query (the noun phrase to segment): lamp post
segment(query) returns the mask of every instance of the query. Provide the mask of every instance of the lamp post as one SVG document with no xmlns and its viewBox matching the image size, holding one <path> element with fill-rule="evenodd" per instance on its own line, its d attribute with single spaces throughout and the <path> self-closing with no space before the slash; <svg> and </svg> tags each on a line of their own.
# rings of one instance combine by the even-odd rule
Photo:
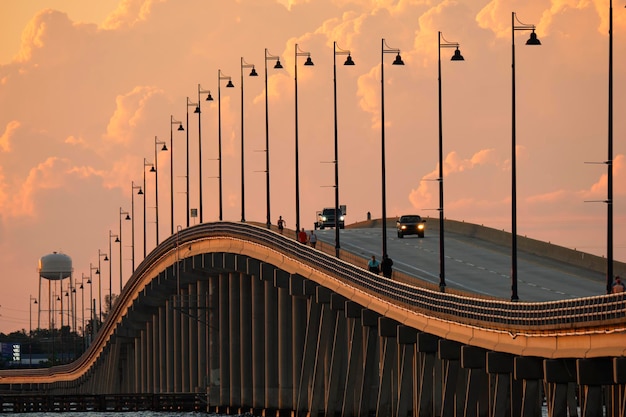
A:
<svg viewBox="0 0 626 417">
<path fill-rule="evenodd" d="M 218 167 L 219 189 L 219 220 L 222 221 L 223 219 L 223 196 L 222 173 L 222 153 L 221 120 L 221 80 L 228 80 L 226 87 L 229 88 L 234 88 L 232 81 L 230 76 L 223 75 L 221 71 L 218 68 Z"/>
<path fill-rule="evenodd" d="M 312 66 L 314 65 L 309 52 L 302 51 L 298 46 L 298 44 L 295 44 L 294 53 L 294 61 L 295 101 L 294 100 L 295 106 L 295 200 L 296 222 L 296 238 L 300 229 L 300 206 L 299 197 L 300 193 L 299 186 L 299 151 L 298 108 L 298 83 L 297 72 L 298 66 L 297 64 L 298 56 L 306 56 L 307 58 L 304 64 L 306 66 Z"/>
<path fill-rule="evenodd" d="M 109 300 L 110 306 L 111 308 L 113 304 L 112 299 L 112 262 L 113 264 L 112 255 L 112 247 L 111 242 L 113 238 L 115 238 L 115 242 L 119 244 L 121 249 L 121 242 L 119 238 L 119 235 L 115 234 L 112 234 L 111 230 L 109 230 L 109 254 L 111 254 L 109 268 Z M 120 263 L 121 261 L 121 256 L 120 258 Z"/>
<path fill-rule="evenodd" d="M 33 367 L 32 366 L 32 305 L 38 303 L 37 299 L 33 297 L 29 293 L 29 366 Z"/>
<path fill-rule="evenodd" d="M 187 97 L 186 106 L 186 207 L 187 227 L 191 226 L 190 225 L 190 187 L 189 162 L 189 107 L 193 107 L 197 108 L 198 104 L 190 101 L 189 97 Z"/>
<path fill-rule="evenodd" d="M 613 273 L 613 180 L 613 15 L 612 0 L 609 0 L 609 46 L 608 79 L 608 147 L 607 170 L 607 259 L 606 288 L 607 294 L 612 293 Z"/>
<path fill-rule="evenodd" d="M 512 242 L 511 248 L 512 252 L 511 277 L 511 301 L 515 301 L 519 300 L 517 288 L 517 218 L 516 207 L 517 203 L 516 190 L 516 105 L 515 82 L 515 31 L 532 31 L 529 39 L 527 40 L 526 45 L 541 45 L 541 44 L 535 32 L 535 25 L 522 24 L 517 17 L 515 12 L 512 12 L 512 17 L 511 21 L 512 29 L 512 164 L 511 168 L 512 174 L 512 189 L 511 193 L 512 207 L 512 230 L 511 234 Z"/>
<path fill-rule="evenodd" d="M 269 53 L 266 47 L 264 56 L 265 72 L 265 120 L 266 146 L 265 150 L 266 168 L 266 225 L 269 229 L 271 225 L 270 202 L 270 177 L 269 162 L 270 158 L 269 141 L 269 123 L 268 100 L 268 84 L 267 61 L 270 60 L 275 60 L 274 69 L 283 69 L 279 57 Z"/>
<path fill-rule="evenodd" d="M 444 194 L 443 183 L 444 179 L 443 164 L 443 154 L 442 111 L 442 92 L 441 69 L 441 48 L 456 48 L 454 54 L 451 58 L 452 61 L 463 61 L 464 59 L 459 50 L 459 43 L 446 41 L 439 30 L 438 35 L 438 97 L 439 129 L 439 158 L 438 162 L 439 168 L 439 232 L 440 277 L 439 287 L 441 292 L 444 292 L 446 286 L 445 279 L 444 224 Z"/>
<path fill-rule="evenodd" d="M 143 257 L 145 260 L 146 254 L 146 233 L 147 229 L 146 210 L 146 194 L 147 190 L 146 185 L 146 172 L 145 168 L 150 165 L 150 172 L 157 173 L 154 164 L 147 162 L 146 158 L 144 158 L 143 165 L 143 188 L 144 192 L 143 205 L 143 223 L 144 221 L 143 230 Z"/>
<path fill-rule="evenodd" d="M 156 225 L 156 245 L 158 246 L 160 242 L 159 237 L 159 216 L 158 201 L 159 203 L 158 194 L 158 164 L 157 149 L 158 145 L 162 145 L 161 151 L 167 151 L 168 149 L 165 142 L 157 140 L 159 139 L 155 135 L 155 155 L 154 162 L 155 184 L 155 209 L 156 215 L 155 219 Z"/>
<path fill-rule="evenodd" d="M 382 211 L 382 252 L 383 258 L 387 253 L 386 219 L 386 178 L 385 155 L 385 124 L 384 101 L 384 53 L 395 53 L 396 57 L 392 64 L 393 65 L 405 65 L 401 58 L 399 49 L 391 48 L 386 44 L 385 39 L 382 39 L 381 44 L 381 167 Z"/>
<path fill-rule="evenodd" d="M 171 218 L 171 235 L 175 234 L 174 233 L 174 174 L 173 165 L 174 161 L 173 132 L 173 126 L 178 123 L 178 131 L 184 131 L 182 124 L 182 122 L 175 120 L 171 114 L 170 119 L 170 200 L 171 212 L 170 210 Z"/>
<path fill-rule="evenodd" d="M 244 165 L 244 95 L 244 79 L 243 72 L 244 68 L 251 68 L 250 76 L 256 77 L 258 75 L 253 64 L 249 64 L 241 57 L 240 65 L 241 75 L 241 221 L 245 223 L 245 187 L 244 180 L 245 182 Z"/>
<path fill-rule="evenodd" d="M 194 112 L 198 114 L 198 138 L 199 176 L 199 211 L 200 223 L 203 223 L 203 194 L 202 177 L 203 179 L 202 170 L 202 151 L 201 128 L 201 106 L 200 93 L 207 93 L 208 95 L 206 99 L 208 101 L 212 101 L 213 99 L 211 95 L 210 90 L 203 90 L 200 84 L 198 84 L 198 97 L 197 106 Z"/>
<path fill-rule="evenodd" d="M 122 218 L 125 214 L 125 220 L 131 220 L 130 214 L 122 209 L 120 206 L 119 217 L 119 243 L 120 241 L 119 250 L 119 271 L 120 289 L 119 294 L 121 294 L 123 287 L 123 267 L 122 258 L 123 260 L 122 253 Z"/>
<path fill-rule="evenodd" d="M 132 274 L 135 270 L 135 220 L 134 199 L 134 190 L 138 190 L 137 195 L 143 195 L 143 192 L 141 186 L 137 186 L 131 181 L 132 188 L 131 186 L 131 204 L 132 234 L 131 242 L 132 250 Z"/>
<path fill-rule="evenodd" d="M 337 106 L 337 89 L 336 66 L 336 55 L 348 55 L 343 65 L 350 66 L 355 65 L 349 50 L 344 50 L 338 47 L 336 41 L 333 44 L 333 77 L 334 99 L 334 154 L 335 176 L 335 183 L 334 187 L 335 195 L 335 247 L 336 257 L 339 257 L 340 249 L 339 217 L 339 180 L 338 157 L 338 129 Z"/>
<path fill-rule="evenodd" d="M 102 322 L 102 298 L 101 275 L 101 258 L 104 258 L 104 262 L 109 260 L 107 254 L 102 252 L 99 248 L 98 250 L 98 267 L 96 271 L 96 275 L 98 275 L 98 279 L 99 281 L 98 285 L 99 305 L 99 321 Z"/>
<path fill-rule="evenodd" d="M 86 277 L 84 273 L 82 273 L 81 276 L 81 287 L 80 285 L 82 301 L 81 303 L 82 309 L 82 325 L 83 347 L 83 351 L 86 347 L 85 336 L 86 335 L 85 330 L 86 332 L 85 325 L 85 315 L 84 294 L 84 290 L 85 278 L 87 278 L 87 284 L 91 284 L 91 281 L 87 275 Z"/>
<path fill-rule="evenodd" d="M 93 291 L 92 287 L 93 279 L 93 273 L 94 269 L 98 274 L 99 272 L 98 267 L 94 267 L 90 262 L 90 268 L 88 284 L 90 284 L 90 307 L 92 326 L 92 340 L 95 335 L 96 329 L 95 318 L 96 320 L 95 305 L 95 301 L 93 298 Z"/>
</svg>

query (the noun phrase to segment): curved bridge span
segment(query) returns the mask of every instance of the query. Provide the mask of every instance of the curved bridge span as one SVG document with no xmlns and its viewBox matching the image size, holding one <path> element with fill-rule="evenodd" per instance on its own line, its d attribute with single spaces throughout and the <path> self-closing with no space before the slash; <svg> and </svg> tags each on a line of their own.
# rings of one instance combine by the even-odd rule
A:
<svg viewBox="0 0 626 417">
<path fill-rule="evenodd" d="M 605 406 L 623 416 L 626 390 L 626 306 L 624 293 L 545 303 L 524 303 L 449 294 L 382 278 L 358 266 L 302 244 L 266 228 L 243 223 L 218 222 L 198 225 L 181 231 L 164 241 L 139 265 L 89 349 L 75 363 L 46 369 L 0 371 L 0 385 L 3 389 L 41 391 L 52 393 L 169 393 L 206 392 L 210 410 L 232 413 L 248 412 L 308 415 L 404 415 L 541 415 L 540 405 L 545 397 L 550 415 L 559 415 L 577 399 L 582 407 L 595 412 Z M 575 397 L 572 386 L 581 388 Z"/>
</svg>

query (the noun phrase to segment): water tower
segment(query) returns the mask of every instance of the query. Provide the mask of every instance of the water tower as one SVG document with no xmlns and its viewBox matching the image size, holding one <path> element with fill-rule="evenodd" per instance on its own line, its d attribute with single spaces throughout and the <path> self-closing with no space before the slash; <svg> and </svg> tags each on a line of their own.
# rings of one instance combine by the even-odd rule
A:
<svg viewBox="0 0 626 417">
<path fill-rule="evenodd" d="M 63 317 L 64 305 L 63 280 L 69 278 L 69 284 L 67 287 L 68 298 L 67 296 L 68 325 L 70 322 L 70 311 L 74 311 L 72 292 L 73 285 L 72 276 L 72 262 L 70 257 L 61 253 L 54 252 L 40 258 L 38 267 L 39 279 L 38 327 L 41 328 L 40 320 L 41 316 L 42 308 L 45 305 L 42 298 L 42 278 L 46 279 L 48 283 L 47 299 L 48 301 L 48 329 L 52 328 L 55 311 L 61 312 L 61 326 L 63 323 Z M 61 301 L 59 310 L 56 306 L 57 299 Z M 51 290 L 54 285 L 54 292 Z"/>
</svg>

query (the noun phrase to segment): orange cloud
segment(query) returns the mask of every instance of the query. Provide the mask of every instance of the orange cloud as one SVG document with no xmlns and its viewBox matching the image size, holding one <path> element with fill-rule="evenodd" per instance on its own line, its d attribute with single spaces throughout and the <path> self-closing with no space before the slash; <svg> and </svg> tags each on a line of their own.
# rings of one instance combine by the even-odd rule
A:
<svg viewBox="0 0 626 417">
<path fill-rule="evenodd" d="M 4 132 L 0 137 L 0 151 L 7 152 L 11 152 L 11 139 L 15 131 L 19 128 L 21 124 L 15 120 L 11 120 L 7 125 Z"/>
<path fill-rule="evenodd" d="M 155 3 L 163 2 L 163 0 L 122 0 L 116 10 L 112 12 L 102 25 L 103 29 L 110 30 L 125 28 L 129 28 L 142 21 L 145 21 L 149 16 L 152 8 Z"/>
</svg>

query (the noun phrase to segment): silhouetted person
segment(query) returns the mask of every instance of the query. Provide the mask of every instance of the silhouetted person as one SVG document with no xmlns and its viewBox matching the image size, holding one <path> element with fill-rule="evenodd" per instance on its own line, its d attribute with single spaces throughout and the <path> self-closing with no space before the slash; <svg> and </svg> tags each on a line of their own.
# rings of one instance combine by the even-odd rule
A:
<svg viewBox="0 0 626 417">
<path fill-rule="evenodd" d="M 277 222 L 277 226 L 280 233 L 282 234 L 285 226 L 286 226 L 286 222 L 285 221 L 282 217 L 283 216 L 279 216 L 279 218 Z"/>
<path fill-rule="evenodd" d="M 381 264 L 381 268 L 383 275 L 387 278 L 391 278 L 392 274 L 392 269 L 393 261 L 389 258 L 387 254 L 383 254 L 383 259 Z"/>
</svg>

